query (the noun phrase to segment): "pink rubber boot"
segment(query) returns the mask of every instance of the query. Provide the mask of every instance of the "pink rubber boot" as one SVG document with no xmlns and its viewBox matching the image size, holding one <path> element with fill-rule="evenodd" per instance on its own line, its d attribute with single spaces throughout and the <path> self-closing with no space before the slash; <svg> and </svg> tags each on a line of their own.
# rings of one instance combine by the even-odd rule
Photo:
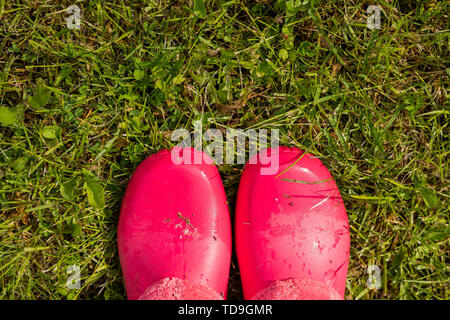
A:
<svg viewBox="0 0 450 320">
<path fill-rule="evenodd" d="M 164 150 L 147 158 L 137 168 L 128 185 L 122 204 L 118 228 L 118 250 L 128 299 L 224 299 L 226 295 L 231 254 L 231 231 L 228 207 L 221 179 L 217 169 L 212 163 L 212 159 L 200 151 L 190 148 L 175 147 L 172 151 Z M 202 164 L 178 164 L 183 158 L 193 163 L 195 158 L 202 160 Z"/>
<path fill-rule="evenodd" d="M 320 160 L 296 148 L 280 147 L 276 149 L 266 149 L 256 164 L 251 164 L 256 159 L 251 159 L 244 169 L 239 187 L 236 209 L 235 230 L 236 248 L 245 299 L 285 299 L 289 300 L 318 299 L 343 299 L 344 295 L 349 256 L 349 226 L 345 208 L 337 187 L 330 173 Z M 279 155 L 279 171 L 271 175 L 261 175 L 261 168 L 270 167 L 266 160 Z"/>
</svg>

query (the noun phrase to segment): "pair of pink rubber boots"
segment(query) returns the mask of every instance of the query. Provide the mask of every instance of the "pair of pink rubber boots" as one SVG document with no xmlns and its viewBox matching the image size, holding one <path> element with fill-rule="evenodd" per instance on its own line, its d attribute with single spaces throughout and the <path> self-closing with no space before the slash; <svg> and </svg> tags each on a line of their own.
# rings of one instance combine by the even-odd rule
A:
<svg viewBox="0 0 450 320">
<path fill-rule="evenodd" d="M 348 266 L 350 241 L 348 219 L 344 205 L 336 185 L 329 172 L 319 159 L 296 148 L 281 147 L 267 149 L 244 167 L 238 191 L 234 231 L 236 249 L 243 289 L 244 298 L 255 300 L 290 299 L 343 299 Z M 191 300 L 206 299 L 226 299 L 232 248 L 231 226 L 228 205 L 220 175 L 209 156 L 192 148 L 183 148 L 180 153 L 187 152 L 193 157 L 200 156 L 207 160 L 199 164 L 174 164 L 170 150 L 164 150 L 149 157 L 138 166 L 129 183 L 122 204 L 118 229 L 118 250 L 128 299 L 162 300 L 181 299 Z M 278 173 L 271 175 L 262 175 L 260 169 L 270 165 L 265 157 L 277 156 L 279 160 Z"/>
</svg>

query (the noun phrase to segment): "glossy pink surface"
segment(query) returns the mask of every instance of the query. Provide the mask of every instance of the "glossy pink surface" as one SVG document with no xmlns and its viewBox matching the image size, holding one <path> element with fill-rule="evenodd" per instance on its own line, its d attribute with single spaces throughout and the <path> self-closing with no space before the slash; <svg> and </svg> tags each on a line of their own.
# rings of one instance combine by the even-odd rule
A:
<svg viewBox="0 0 450 320">
<path fill-rule="evenodd" d="M 342 297 L 344 296 L 350 244 L 348 219 L 344 205 L 336 185 L 329 172 L 319 159 L 307 153 L 303 158 L 282 175 L 260 175 L 261 164 L 247 164 L 240 181 L 236 209 L 235 230 L 236 248 L 245 300 L 250 299 L 256 294 L 278 280 L 295 279 L 308 279 L 331 286 Z M 277 149 L 270 149 L 270 152 L 279 152 L 280 167 L 278 173 L 282 172 L 295 162 L 304 152 L 296 148 L 281 147 Z M 284 180 L 286 179 L 307 182 L 301 183 Z"/>
<path fill-rule="evenodd" d="M 169 150 L 164 150 L 145 159 L 135 171 L 128 185 L 122 204 L 118 229 L 118 241 L 119 255 L 128 299 L 137 299 L 151 285 L 164 278 L 172 277 L 189 280 L 212 289 L 225 298 L 226 294 L 231 254 L 231 230 L 229 212 L 224 190 L 218 170 L 214 165 L 202 164 L 174 164 Z M 182 152 L 192 151 L 192 155 L 208 156 L 191 148 L 185 148 Z"/>
</svg>

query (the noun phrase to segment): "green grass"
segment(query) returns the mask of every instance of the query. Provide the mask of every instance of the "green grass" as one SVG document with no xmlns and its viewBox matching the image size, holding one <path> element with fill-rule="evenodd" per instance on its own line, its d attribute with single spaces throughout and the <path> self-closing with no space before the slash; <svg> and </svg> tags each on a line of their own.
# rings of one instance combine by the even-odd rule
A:
<svg viewBox="0 0 450 320">
<path fill-rule="evenodd" d="M 203 128 L 274 128 L 280 130 L 281 143 L 307 149 L 321 158 L 333 175 L 344 199 L 351 226 L 351 253 L 346 294 L 347 299 L 449 299 L 449 115 L 448 90 L 450 70 L 448 5 L 446 1 L 308 1 L 300 8 L 283 8 L 283 1 L 207 1 L 204 12 L 200 1 L 76 1 L 83 13 L 81 30 L 67 30 L 64 10 L 73 3 L 69 1 L 0 1 L 0 297 L 6 299 L 125 299 L 116 245 L 116 228 L 121 199 L 131 173 L 145 157 L 159 150 L 173 146 L 169 136 L 177 127 L 192 130 L 193 121 L 202 119 Z M 220 169 L 232 213 L 242 165 L 220 165 Z M 378 4 L 384 11 L 381 30 L 368 30 L 366 7 L 371 4 Z M 66 287 L 66 269 L 71 264 L 80 265 L 82 274 L 82 289 L 69 291 Z M 229 299 L 242 299 L 237 261 L 233 255 L 229 291 Z M 381 268 L 382 290 L 368 290 L 366 269 L 371 263 Z"/>
</svg>

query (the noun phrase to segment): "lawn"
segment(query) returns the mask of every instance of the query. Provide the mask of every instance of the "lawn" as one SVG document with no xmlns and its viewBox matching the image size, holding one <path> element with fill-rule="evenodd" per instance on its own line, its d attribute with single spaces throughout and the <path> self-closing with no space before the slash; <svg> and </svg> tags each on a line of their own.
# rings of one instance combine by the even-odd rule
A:
<svg viewBox="0 0 450 320">
<path fill-rule="evenodd" d="M 332 173 L 343 197 L 350 222 L 351 252 L 346 293 L 346 299 L 449 299 L 450 249 L 449 109 L 448 94 L 450 71 L 449 4 L 445 1 L 307 1 L 240 1 L 236 0 L 142 1 L 34 1 L 0 0 L 0 299 L 125 299 L 125 295 L 116 245 L 116 229 L 121 200 L 130 176 L 139 163 L 150 154 L 175 145 L 171 140 L 172 131 L 181 127 L 193 131 L 193 122 L 200 119 L 204 129 L 279 129 L 281 144 L 299 147 L 317 155 Z M 218 165 L 227 194 L 232 218 L 242 164 Z M 230 299 L 242 299 L 237 261 L 233 253 L 228 295 Z M 81 268 L 81 288 L 68 290 L 66 283 L 71 264 Z M 74 3 L 81 9 L 80 28 L 69 28 L 65 19 L 73 15 L 65 10 Z M 380 29 L 367 28 L 369 4 L 381 9 Z M 370 288 L 367 284 L 369 268 L 379 270 L 381 289 Z"/>
</svg>

